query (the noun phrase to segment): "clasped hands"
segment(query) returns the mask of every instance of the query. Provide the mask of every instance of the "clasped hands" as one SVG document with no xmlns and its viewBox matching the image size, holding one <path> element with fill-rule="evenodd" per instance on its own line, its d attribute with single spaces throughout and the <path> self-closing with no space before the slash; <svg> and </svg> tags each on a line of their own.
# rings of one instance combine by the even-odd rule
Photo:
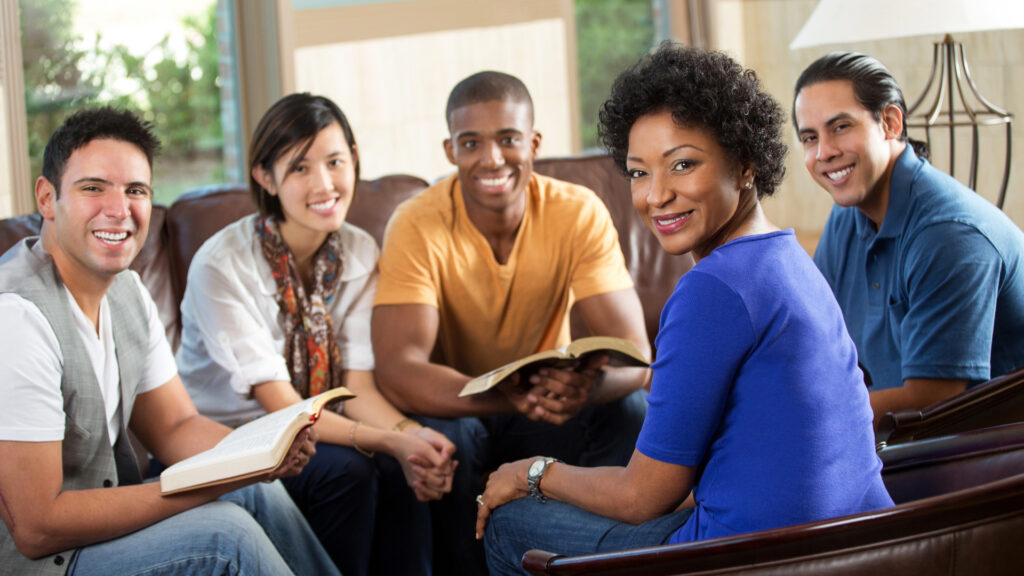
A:
<svg viewBox="0 0 1024 576">
<path fill-rule="evenodd" d="M 501 391 L 518 412 L 533 421 L 542 421 L 557 425 L 561 425 L 579 413 L 589 400 L 590 394 L 601 375 L 603 367 L 609 362 L 610 358 L 607 354 L 597 354 L 582 361 L 578 360 L 565 361 L 537 370 L 536 373 L 525 375 L 519 372 L 513 374 L 497 385 L 497 389 Z"/>
<path fill-rule="evenodd" d="M 406 427 L 401 433 L 403 440 L 394 455 L 401 465 L 407 482 L 419 501 L 424 502 L 439 499 L 451 491 L 453 474 L 459 462 L 453 459 L 456 447 L 447 437 L 431 428 L 422 426 L 417 423 Z"/>
<path fill-rule="evenodd" d="M 406 427 L 400 435 L 401 440 L 396 448 L 394 455 L 400 464 L 408 484 L 420 501 L 436 500 L 451 491 L 452 475 L 459 461 L 451 459 L 455 452 L 455 446 L 448 438 L 432 429 L 418 425 Z M 300 432 L 291 445 L 281 465 L 263 478 L 267 481 L 295 476 L 301 473 L 304 468 L 316 453 L 315 443 L 319 440 L 319 435 L 311 425 Z"/>
</svg>

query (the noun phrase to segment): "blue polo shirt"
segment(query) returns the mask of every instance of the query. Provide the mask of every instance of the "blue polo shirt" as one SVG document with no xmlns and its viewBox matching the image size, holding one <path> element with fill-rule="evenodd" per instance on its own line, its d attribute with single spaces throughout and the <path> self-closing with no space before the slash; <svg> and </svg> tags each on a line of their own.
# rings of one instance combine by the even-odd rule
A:
<svg viewBox="0 0 1024 576">
<path fill-rule="evenodd" d="M 898 387 L 908 378 L 966 379 L 974 384 L 1005 373 L 1024 364 L 1024 234 L 1003 212 L 974 192 L 919 158 L 909 145 L 896 162 L 891 178 L 889 204 L 879 231 L 858 208 L 834 206 L 813 259 L 834 291 L 862 364 L 875 389 Z"/>
</svg>

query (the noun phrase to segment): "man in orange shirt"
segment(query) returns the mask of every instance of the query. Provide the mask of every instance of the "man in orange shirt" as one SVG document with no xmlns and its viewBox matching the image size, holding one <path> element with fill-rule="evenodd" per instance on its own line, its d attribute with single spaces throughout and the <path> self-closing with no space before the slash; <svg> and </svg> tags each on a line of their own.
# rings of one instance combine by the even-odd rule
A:
<svg viewBox="0 0 1024 576">
<path fill-rule="evenodd" d="M 372 328 L 379 387 L 399 409 L 415 415 L 456 442 L 459 463 L 451 494 L 435 506 L 435 572 L 487 571 L 480 545 L 474 541 L 475 495 L 482 491 L 482 473 L 505 461 L 544 453 L 580 465 L 622 465 L 630 458 L 645 410 L 643 387 L 648 371 L 641 369 L 603 369 L 603 360 L 512 378 L 488 392 L 464 398 L 457 396 L 468 379 L 532 353 L 569 343 L 569 310 L 576 306 L 591 333 L 630 339 L 645 353 L 650 353 L 640 302 L 627 271 L 614 226 L 603 202 L 589 189 L 534 174 L 532 168 L 542 137 L 533 127 L 533 104 L 527 89 L 519 79 L 499 72 L 480 72 L 461 81 L 450 94 L 446 113 L 450 134 L 443 147 L 458 172 L 400 206 L 390 222 L 382 253 Z"/>
</svg>

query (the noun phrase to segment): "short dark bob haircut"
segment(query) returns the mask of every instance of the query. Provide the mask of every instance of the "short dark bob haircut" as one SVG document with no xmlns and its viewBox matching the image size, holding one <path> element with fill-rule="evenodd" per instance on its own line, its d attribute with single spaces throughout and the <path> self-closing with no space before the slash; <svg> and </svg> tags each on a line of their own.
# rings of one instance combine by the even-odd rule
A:
<svg viewBox="0 0 1024 576">
<path fill-rule="evenodd" d="M 625 173 L 630 130 L 640 117 L 665 110 L 670 110 L 673 118 L 680 126 L 709 130 L 728 155 L 742 166 L 753 168 L 758 198 L 773 194 L 785 173 L 784 159 L 788 148 L 781 138 L 784 113 L 779 104 L 762 89 L 755 73 L 742 67 L 723 53 L 688 47 L 665 41 L 653 53 L 643 57 L 615 79 L 610 97 L 602 106 L 599 116 L 599 136 L 619 169 Z"/>
<path fill-rule="evenodd" d="M 144 154 L 152 171 L 153 159 L 160 149 L 160 141 L 154 134 L 152 124 L 142 120 L 132 112 L 107 106 L 93 109 L 83 109 L 69 116 L 51 136 L 45 148 L 43 157 L 42 176 L 54 186 L 57 197 L 59 197 L 61 182 L 68 160 L 74 151 L 98 139 L 113 139 L 137 146 Z"/>
<path fill-rule="evenodd" d="M 328 98 L 307 93 L 297 93 L 283 97 L 272 105 L 261 119 L 254 133 L 249 151 L 250 167 L 249 181 L 251 192 L 262 216 L 270 215 L 283 222 L 285 218 L 279 199 L 261 186 L 252 175 L 252 168 L 259 167 L 273 175 L 273 165 L 287 153 L 296 148 L 295 165 L 303 158 L 320 131 L 335 123 L 339 123 L 351 153 L 356 159 L 354 170 L 357 183 L 359 179 L 359 163 L 355 151 L 356 143 L 352 129 L 347 118 L 338 106 Z M 289 166 L 288 171 L 294 170 L 295 166 Z"/>
</svg>

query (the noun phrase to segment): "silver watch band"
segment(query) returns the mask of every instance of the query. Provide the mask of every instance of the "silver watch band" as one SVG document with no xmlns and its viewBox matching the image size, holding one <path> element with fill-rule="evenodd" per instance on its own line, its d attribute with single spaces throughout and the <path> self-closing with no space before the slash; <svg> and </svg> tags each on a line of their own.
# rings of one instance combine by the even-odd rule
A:
<svg viewBox="0 0 1024 576">
<path fill-rule="evenodd" d="M 542 457 L 534 460 L 531 464 L 527 476 L 529 495 L 543 503 L 547 501 L 547 497 L 540 491 L 540 483 L 550 464 L 561 461 L 551 457 Z"/>
</svg>

